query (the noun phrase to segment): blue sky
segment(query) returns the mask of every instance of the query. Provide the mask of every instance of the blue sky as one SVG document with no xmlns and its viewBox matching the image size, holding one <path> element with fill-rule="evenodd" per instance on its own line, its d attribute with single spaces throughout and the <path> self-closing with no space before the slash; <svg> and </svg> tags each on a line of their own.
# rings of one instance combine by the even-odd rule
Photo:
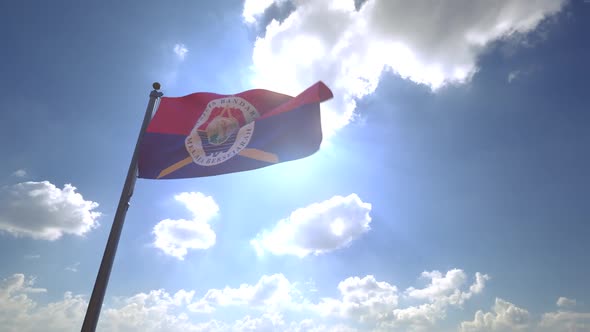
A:
<svg viewBox="0 0 590 332">
<path fill-rule="evenodd" d="M 335 99 L 322 104 L 323 144 L 319 152 L 307 158 L 253 171 L 206 178 L 178 180 L 138 180 L 119 246 L 98 330 L 108 331 L 590 331 L 590 308 L 588 222 L 590 116 L 588 112 L 590 4 L 584 1 L 522 1 L 474 2 L 458 0 L 435 5 L 428 1 L 239 1 L 109 2 L 81 4 L 73 1 L 1 3 L 3 39 L 0 88 L 0 153 L 0 325 L 7 331 L 56 331 L 80 329 L 153 81 L 161 81 L 165 96 L 180 96 L 199 91 L 229 94 L 259 87 L 294 95 L 320 79 L 332 89 Z"/>
</svg>

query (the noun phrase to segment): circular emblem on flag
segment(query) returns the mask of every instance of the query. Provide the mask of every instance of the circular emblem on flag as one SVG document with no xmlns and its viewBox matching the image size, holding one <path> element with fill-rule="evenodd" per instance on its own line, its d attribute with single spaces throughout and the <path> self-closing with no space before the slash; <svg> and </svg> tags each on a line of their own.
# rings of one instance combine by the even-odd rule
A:
<svg viewBox="0 0 590 332">
<path fill-rule="evenodd" d="M 259 115 L 256 109 L 247 101 L 240 97 L 230 96 L 210 101 L 189 135 L 185 140 L 185 146 L 194 163 L 203 166 L 213 166 L 225 162 L 242 151 L 248 144 L 254 131 L 254 121 Z"/>
</svg>

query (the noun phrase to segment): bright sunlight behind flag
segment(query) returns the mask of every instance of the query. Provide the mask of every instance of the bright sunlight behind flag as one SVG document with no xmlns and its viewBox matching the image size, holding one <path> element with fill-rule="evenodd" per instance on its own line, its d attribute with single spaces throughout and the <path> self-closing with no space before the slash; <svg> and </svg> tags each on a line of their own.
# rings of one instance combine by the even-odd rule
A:
<svg viewBox="0 0 590 332">
<path fill-rule="evenodd" d="M 250 90 L 232 95 L 224 95 L 203 92 L 191 94 L 183 97 L 163 97 L 156 114 L 150 123 L 140 146 L 139 166 L 139 178 L 166 179 L 200 177 L 250 170 L 309 156 L 318 150 L 322 139 L 320 111 L 320 103 L 333 97 L 332 92 L 323 82 L 317 82 L 296 97 L 289 96 L 275 92 L 261 89 Z"/>
</svg>

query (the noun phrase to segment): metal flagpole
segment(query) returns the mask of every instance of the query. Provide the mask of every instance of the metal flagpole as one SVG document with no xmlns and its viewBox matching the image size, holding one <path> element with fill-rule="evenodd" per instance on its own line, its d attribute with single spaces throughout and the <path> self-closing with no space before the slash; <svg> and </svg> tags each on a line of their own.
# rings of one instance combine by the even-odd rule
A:
<svg viewBox="0 0 590 332">
<path fill-rule="evenodd" d="M 111 229 L 100 266 L 89 303 L 81 330 L 83 332 L 94 332 L 96 328 L 113 263 L 124 222 L 130 199 L 133 193 L 137 172 L 137 162 L 139 151 L 139 146 L 153 113 L 157 99 L 164 95 L 158 91 L 160 88 L 160 84 L 156 82 L 152 85 L 154 89 L 150 94 L 150 97 L 143 122 L 132 157 L 124 185 Z"/>
</svg>

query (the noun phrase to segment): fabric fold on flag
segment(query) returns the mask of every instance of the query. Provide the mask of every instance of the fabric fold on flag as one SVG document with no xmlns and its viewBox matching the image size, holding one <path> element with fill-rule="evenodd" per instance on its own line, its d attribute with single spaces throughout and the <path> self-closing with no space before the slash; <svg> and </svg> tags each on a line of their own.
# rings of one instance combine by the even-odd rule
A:
<svg viewBox="0 0 590 332">
<path fill-rule="evenodd" d="M 318 150 L 322 139 L 320 108 L 320 103 L 333 97 L 332 92 L 324 83 L 318 82 L 295 97 L 263 89 L 254 89 L 231 95 L 200 92 L 181 97 L 162 97 L 156 114 L 151 121 L 141 142 L 138 165 L 139 177 L 149 179 L 172 179 L 210 176 L 256 169 L 309 156 Z"/>
</svg>

